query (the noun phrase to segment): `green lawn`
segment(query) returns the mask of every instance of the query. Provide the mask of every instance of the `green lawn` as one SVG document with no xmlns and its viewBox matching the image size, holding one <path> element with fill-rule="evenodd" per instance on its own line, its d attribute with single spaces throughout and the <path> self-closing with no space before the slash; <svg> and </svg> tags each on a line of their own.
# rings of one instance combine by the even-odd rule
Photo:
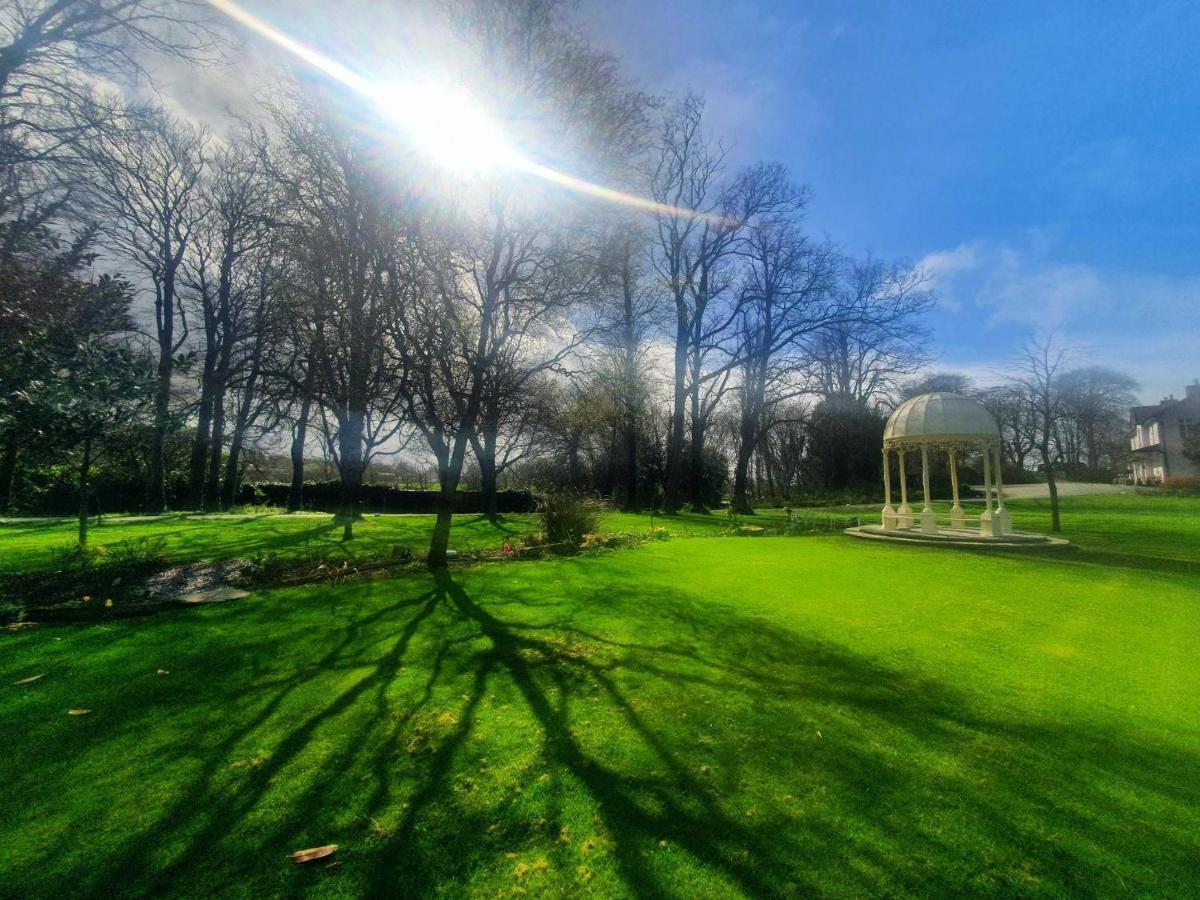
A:
<svg viewBox="0 0 1200 900">
<path fill-rule="evenodd" d="M 399 544 L 419 554 L 428 549 L 434 517 L 423 515 L 367 515 L 354 529 L 355 539 L 347 544 L 341 541 L 342 528 L 325 515 L 250 514 L 242 516 L 169 515 L 148 522 L 145 517 L 109 517 L 89 531 L 89 546 L 100 548 L 153 537 L 165 538 L 168 558 L 179 563 L 240 558 L 267 552 L 295 556 L 324 551 L 335 557 L 350 559 L 384 553 Z M 0 525 L 0 575 L 53 568 L 61 562 L 55 551 L 70 550 L 76 543 L 76 523 L 62 519 Z M 475 514 L 455 517 L 450 546 L 460 551 L 499 550 L 505 542 L 516 542 L 541 528 L 537 515 L 506 515 L 497 524 Z M 652 525 L 665 527 L 679 535 L 701 535 L 729 529 L 731 523 L 725 514 L 698 515 L 688 513 L 667 517 L 610 512 L 601 517 L 605 531 L 646 532 Z"/>
<path fill-rule="evenodd" d="M 423 575 L 257 593 L 236 603 L 93 626 L 41 628 L 0 637 L 0 896 L 125 895 L 489 896 L 519 894 L 622 896 L 921 895 L 1183 896 L 1200 894 L 1200 502 L 1139 497 L 1065 499 L 1066 550 L 1000 554 L 884 544 L 835 535 L 786 538 L 683 538 L 593 557 L 471 566 L 441 578 Z M 320 522 L 297 520 L 180 524 L 178 553 L 225 557 L 300 535 Z M 68 533 L 0 528 L 0 554 L 11 571 Z M 424 519 L 377 519 L 361 527 L 362 543 L 416 538 Z M 339 867 L 294 867 L 290 851 L 337 842 Z M 1040 528 L 1047 514 L 1038 502 L 1015 505 L 1018 527 Z M 460 543 L 497 541 L 482 522 L 464 523 Z M 678 531 L 697 534 L 727 523 L 682 518 Z M 625 528 L 649 521 L 616 517 L 608 527 Z M 28 687 L 11 682 L 46 672 Z"/>
</svg>

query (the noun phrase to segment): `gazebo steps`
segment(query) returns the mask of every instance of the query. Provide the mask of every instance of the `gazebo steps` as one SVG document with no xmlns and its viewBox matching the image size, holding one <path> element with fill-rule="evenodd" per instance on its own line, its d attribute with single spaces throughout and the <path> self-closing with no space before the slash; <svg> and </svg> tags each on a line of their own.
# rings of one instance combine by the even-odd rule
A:
<svg viewBox="0 0 1200 900">
<path fill-rule="evenodd" d="M 1034 533 L 1015 532 L 993 537 L 980 534 L 977 530 L 955 529 L 940 529 L 936 534 L 926 534 L 917 529 L 886 529 L 879 525 L 865 525 L 846 529 L 845 533 L 856 537 L 905 543 L 915 543 L 948 546 L 1000 547 L 1017 548 L 1058 547 L 1070 545 L 1067 540 Z"/>
</svg>

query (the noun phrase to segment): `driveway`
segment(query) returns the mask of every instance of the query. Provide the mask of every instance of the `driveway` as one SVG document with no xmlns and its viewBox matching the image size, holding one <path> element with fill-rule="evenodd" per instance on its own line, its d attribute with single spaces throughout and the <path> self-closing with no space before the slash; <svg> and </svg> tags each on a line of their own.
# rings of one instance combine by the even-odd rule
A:
<svg viewBox="0 0 1200 900">
<path fill-rule="evenodd" d="M 1069 482 L 1057 482 L 1059 497 L 1092 495 L 1135 494 L 1135 486 L 1094 483 Z M 1004 496 L 1009 499 L 1044 499 L 1049 497 L 1048 485 L 1044 483 L 1004 485 Z M 982 494 L 984 485 L 970 485 L 972 490 Z"/>
</svg>

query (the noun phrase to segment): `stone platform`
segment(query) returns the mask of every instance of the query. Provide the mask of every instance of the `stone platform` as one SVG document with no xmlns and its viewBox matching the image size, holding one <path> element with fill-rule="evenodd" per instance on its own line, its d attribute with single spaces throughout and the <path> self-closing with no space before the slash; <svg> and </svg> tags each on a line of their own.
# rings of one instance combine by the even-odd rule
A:
<svg viewBox="0 0 1200 900">
<path fill-rule="evenodd" d="M 941 529 L 935 534 L 922 533 L 919 529 L 885 529 L 880 525 L 864 525 L 845 529 L 845 533 L 855 537 L 901 543 L 953 546 L 1009 548 L 1040 548 L 1069 546 L 1069 541 L 1036 533 L 1012 532 L 993 537 L 980 534 L 979 530 L 955 529 Z"/>
</svg>

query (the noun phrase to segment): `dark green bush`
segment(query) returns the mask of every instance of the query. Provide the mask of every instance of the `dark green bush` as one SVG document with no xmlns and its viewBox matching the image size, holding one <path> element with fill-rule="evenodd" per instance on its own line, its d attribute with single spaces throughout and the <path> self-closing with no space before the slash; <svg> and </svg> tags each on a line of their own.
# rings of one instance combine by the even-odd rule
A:
<svg viewBox="0 0 1200 900">
<path fill-rule="evenodd" d="M 107 561 L 112 565 L 118 567 L 137 567 L 143 565 L 152 565 L 165 563 L 167 559 L 165 551 L 166 537 L 160 535 L 123 540 L 107 547 Z"/>
<path fill-rule="evenodd" d="M 564 543 L 576 546 L 582 543 L 585 535 L 596 532 L 598 526 L 601 509 L 601 505 L 594 500 L 569 492 L 550 493 L 539 501 L 539 512 L 543 520 L 544 531 L 549 544 Z"/>
</svg>

